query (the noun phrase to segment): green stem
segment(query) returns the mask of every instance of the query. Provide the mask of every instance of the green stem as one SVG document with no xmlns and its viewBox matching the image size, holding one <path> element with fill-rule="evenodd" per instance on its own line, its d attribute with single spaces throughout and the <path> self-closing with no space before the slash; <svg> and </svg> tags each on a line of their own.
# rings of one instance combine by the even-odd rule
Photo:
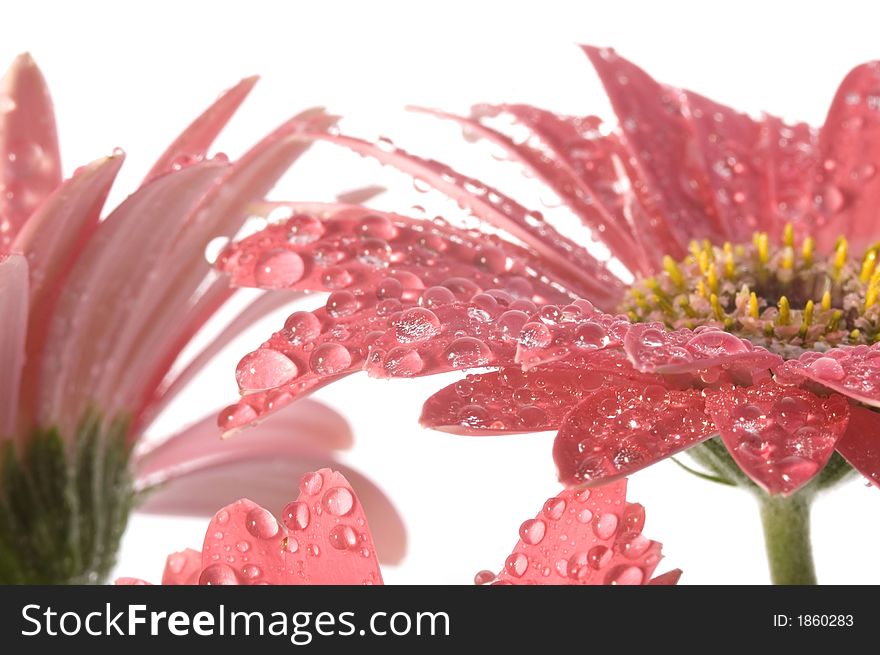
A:
<svg viewBox="0 0 880 655">
<path fill-rule="evenodd" d="M 816 580 L 810 538 L 810 505 L 813 494 L 802 492 L 786 498 L 761 494 L 759 498 L 766 548 L 772 583 L 778 585 L 816 585 Z"/>
</svg>

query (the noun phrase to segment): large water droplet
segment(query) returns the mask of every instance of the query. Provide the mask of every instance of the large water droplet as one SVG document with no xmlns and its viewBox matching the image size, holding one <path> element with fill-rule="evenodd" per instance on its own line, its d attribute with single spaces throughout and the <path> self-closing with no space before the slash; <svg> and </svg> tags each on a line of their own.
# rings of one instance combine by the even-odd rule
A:
<svg viewBox="0 0 880 655">
<path fill-rule="evenodd" d="M 239 582 L 234 571 L 230 566 L 220 563 L 210 565 L 203 570 L 199 578 L 199 585 L 238 585 Z"/>
<path fill-rule="evenodd" d="M 513 553 L 505 560 L 505 570 L 512 576 L 518 578 L 522 577 L 526 571 L 528 566 L 528 558 L 522 553 Z"/>
<path fill-rule="evenodd" d="M 352 315 L 358 310 L 358 302 L 356 297 L 351 292 L 345 291 L 334 291 L 328 298 L 325 307 L 328 314 L 334 318 L 340 318 Z"/>
<path fill-rule="evenodd" d="M 434 336 L 440 332 L 440 322 L 437 316 L 429 309 L 422 307 L 416 307 L 405 311 L 396 322 L 395 329 L 395 336 L 400 343 L 411 343 L 424 341 Z"/>
<path fill-rule="evenodd" d="M 617 515 L 610 512 L 609 512 L 598 515 L 594 520 L 593 529 L 597 537 L 601 539 L 608 539 L 613 536 L 617 529 L 619 520 Z"/>
<path fill-rule="evenodd" d="M 291 243 L 299 245 L 305 245 L 313 242 L 319 239 L 324 233 L 324 228 L 320 220 L 312 216 L 303 214 L 299 214 L 291 218 L 288 223 L 289 234 L 288 238 Z"/>
<path fill-rule="evenodd" d="M 541 519 L 529 519 L 522 523 L 519 530 L 520 537 L 524 543 L 531 545 L 538 545 L 543 539 L 546 532 L 546 525 Z"/>
<path fill-rule="evenodd" d="M 814 376 L 823 380 L 834 381 L 842 380 L 845 376 L 845 371 L 841 364 L 836 360 L 830 357 L 819 357 L 809 364 L 808 368 Z"/>
<path fill-rule="evenodd" d="M 488 364 L 492 355 L 491 350 L 485 343 L 473 337 L 459 337 L 451 343 L 446 352 L 446 358 L 454 368 L 468 368 L 484 366 Z"/>
<path fill-rule="evenodd" d="M 314 496 L 318 494 L 322 488 L 323 484 L 323 476 L 318 472 L 311 472 L 303 475 L 300 481 L 299 486 L 301 493 Z"/>
<path fill-rule="evenodd" d="M 275 518 L 265 509 L 258 507 L 249 511 L 246 517 L 246 528 L 252 535 L 261 539 L 269 539 L 278 534 L 279 526 Z"/>
<path fill-rule="evenodd" d="M 337 343 L 328 342 L 317 347 L 313 352 L 310 358 L 310 365 L 313 371 L 320 375 L 325 376 L 334 375 L 342 372 L 348 368 L 351 364 L 352 360 L 350 352 L 343 346 Z"/>
<path fill-rule="evenodd" d="M 351 511 L 354 505 L 354 498 L 352 493 L 345 487 L 335 487 L 326 491 L 322 499 L 322 504 L 325 510 L 335 516 L 345 516 Z"/>
<path fill-rule="evenodd" d="M 543 507 L 543 514 L 549 519 L 555 521 L 560 519 L 564 514 L 566 507 L 566 501 L 561 498 L 555 497 L 547 500 Z"/>
<path fill-rule="evenodd" d="M 302 259 L 297 253 L 284 249 L 273 249 L 261 255 L 256 264 L 254 274 L 255 282 L 259 287 L 267 289 L 277 289 L 289 287 L 301 279 L 304 271 L 304 265 Z"/>
<path fill-rule="evenodd" d="M 290 315 L 287 319 L 284 325 L 285 334 L 292 345 L 301 345 L 306 342 L 314 340 L 321 332 L 321 325 L 319 320 L 312 313 L 304 311 L 297 311 Z"/>
<path fill-rule="evenodd" d="M 244 393 L 270 389 L 284 384 L 295 378 L 298 373 L 297 367 L 286 355 L 271 349 L 263 348 L 250 353 L 241 359 L 236 369 L 236 379 L 240 389 Z"/>
<path fill-rule="evenodd" d="M 293 531 L 299 531 L 307 528 L 310 521 L 310 512 L 306 503 L 295 501 L 286 505 L 282 512 L 282 519 L 287 528 Z"/>
<path fill-rule="evenodd" d="M 332 547 L 338 550 L 348 550 L 356 548 L 358 544 L 358 536 L 354 529 L 348 525 L 340 524 L 331 529 L 329 536 L 329 540 Z"/>
</svg>

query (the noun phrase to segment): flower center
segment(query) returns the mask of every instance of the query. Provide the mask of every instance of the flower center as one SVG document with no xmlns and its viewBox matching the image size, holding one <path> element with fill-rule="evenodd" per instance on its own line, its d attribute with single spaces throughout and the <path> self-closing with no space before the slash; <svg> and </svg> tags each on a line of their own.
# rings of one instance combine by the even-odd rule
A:
<svg viewBox="0 0 880 655">
<path fill-rule="evenodd" d="M 786 358 L 796 358 L 805 350 L 825 350 L 838 345 L 870 344 L 880 340 L 880 267 L 878 263 L 879 243 L 868 248 L 861 258 L 849 257 L 847 240 L 841 236 L 829 258 L 816 257 L 812 236 L 796 244 L 792 227 L 787 224 L 781 246 L 772 246 L 766 233 L 755 233 L 751 244 L 716 246 L 707 241 L 690 243 L 690 255 L 678 263 L 667 255 L 664 259 L 664 271 L 655 276 L 637 279 L 624 298 L 623 311 L 635 322 L 661 322 L 674 329 L 713 325 L 747 339 Z"/>
</svg>

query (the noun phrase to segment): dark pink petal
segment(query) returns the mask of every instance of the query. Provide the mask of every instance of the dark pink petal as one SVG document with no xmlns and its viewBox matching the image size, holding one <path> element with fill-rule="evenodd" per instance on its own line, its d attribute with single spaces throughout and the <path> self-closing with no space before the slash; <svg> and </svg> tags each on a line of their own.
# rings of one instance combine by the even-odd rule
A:
<svg viewBox="0 0 880 655">
<path fill-rule="evenodd" d="M 647 583 L 661 558 L 661 544 L 643 537 L 644 509 L 639 505 L 626 502 L 626 479 L 592 489 L 565 490 L 555 497 L 548 499 L 540 513 L 520 526 L 520 539 L 497 577 L 497 584 L 525 584 L 638 585 Z"/>
<path fill-rule="evenodd" d="M 439 162 L 419 158 L 395 147 L 385 148 L 353 137 L 324 133 L 313 133 L 306 138 L 326 141 L 349 148 L 360 154 L 373 157 L 421 180 L 460 203 L 475 214 L 523 242 L 543 260 L 542 273 L 554 277 L 577 295 L 594 298 L 598 304 L 612 306 L 622 291 L 621 281 L 576 243 L 560 235 L 555 229 L 508 197 L 476 180 L 461 175 Z"/>
<path fill-rule="evenodd" d="M 775 223 L 776 211 L 770 211 L 763 162 L 758 155 L 761 136 L 761 125 L 750 117 L 688 90 L 682 95 L 687 118 L 694 131 L 694 140 L 714 198 L 714 204 L 730 240 L 736 243 L 748 243 L 755 231 L 762 230 L 778 236 Z"/>
<path fill-rule="evenodd" d="M 0 85 L 0 192 L 0 252 L 7 251 L 17 233 L 40 203 L 53 192 L 61 182 L 61 167 L 56 126 L 51 98 L 42 74 L 29 54 L 18 55 Z"/>
<path fill-rule="evenodd" d="M 425 402 L 420 421 L 423 426 L 455 433 L 476 435 L 557 430 L 570 410 L 585 397 L 605 386 L 613 386 L 637 379 L 652 381 L 655 377 L 634 371 L 621 351 L 604 350 L 587 353 L 577 362 L 568 362 L 566 367 L 537 367 L 524 372 L 519 367 L 509 367 L 496 371 L 470 375 L 436 393 Z"/>
<path fill-rule="evenodd" d="M 800 377 L 809 379 L 856 401 L 875 407 L 880 407 L 880 343 L 870 346 L 862 345 L 853 347 L 847 346 L 840 346 L 823 353 L 812 351 L 804 352 L 799 360 L 787 360 L 779 372 L 793 379 Z"/>
<path fill-rule="evenodd" d="M 710 394 L 706 401 L 706 411 L 712 418 L 726 446 L 737 463 L 748 476 L 771 494 L 789 495 L 810 481 L 824 467 L 834 450 L 837 442 L 846 429 L 849 416 L 849 408 L 846 399 L 836 394 L 824 399 L 804 389 L 781 385 L 768 381 L 759 386 L 748 388 L 731 388 Z"/>
<path fill-rule="evenodd" d="M 414 108 L 416 110 L 454 121 L 462 125 L 469 135 L 476 135 L 498 146 L 511 159 L 523 164 L 530 173 L 549 186 L 592 232 L 595 239 L 600 235 L 602 243 L 631 270 L 637 271 L 642 265 L 639 249 L 622 214 L 613 214 L 603 205 L 603 200 L 584 178 L 595 172 L 596 163 L 585 169 L 583 160 L 610 160 L 612 152 L 608 147 L 612 140 L 599 136 L 598 119 L 566 118 L 528 106 L 516 105 L 509 107 L 475 107 L 476 118 L 468 118 L 437 110 Z M 516 142 L 509 136 L 487 126 L 479 119 L 484 115 L 494 116 L 506 109 L 522 120 L 541 141 L 541 147 L 533 147 L 528 141 Z"/>
<path fill-rule="evenodd" d="M 818 170 L 820 175 L 815 199 L 820 223 L 828 224 L 832 233 L 845 233 L 858 250 L 870 245 L 880 237 L 876 219 L 876 210 L 880 197 L 880 176 L 876 168 L 880 163 L 880 64 L 876 61 L 861 65 L 852 70 L 842 82 L 831 105 L 824 125 L 819 134 L 819 148 L 822 165 Z"/>
<path fill-rule="evenodd" d="M 660 85 L 642 70 L 610 50 L 585 46 L 584 50 L 596 69 L 620 121 L 623 140 L 632 158 L 624 163 L 632 169 L 635 191 L 647 213 L 654 221 L 654 231 L 668 242 L 664 253 L 679 258 L 686 254 L 688 242 L 693 239 L 709 238 L 715 242 L 728 238 L 726 227 L 717 214 L 703 165 L 694 155 L 694 136 L 681 111 L 677 92 Z"/>
<path fill-rule="evenodd" d="M 837 443 L 836 449 L 854 468 L 876 486 L 880 487 L 880 415 L 875 411 L 856 405 L 851 405 L 849 422 L 846 430 Z"/>
<path fill-rule="evenodd" d="M 704 410 L 702 392 L 693 389 L 681 390 L 666 389 L 659 379 L 651 384 L 629 382 L 597 391 L 580 402 L 567 416 L 555 440 L 553 454 L 561 481 L 567 485 L 603 482 L 625 476 L 709 438 L 717 431 Z"/>
<path fill-rule="evenodd" d="M 184 549 L 186 550 L 170 554 L 166 560 L 166 564 L 162 579 L 162 585 L 198 585 L 202 567 L 202 557 L 200 552 L 192 549 Z"/>
<path fill-rule="evenodd" d="M 188 126 L 169 146 L 154 165 L 145 178 L 144 183 L 177 167 L 185 166 L 204 159 L 210 146 L 256 84 L 258 78 L 255 76 L 244 79 L 226 91 L 207 109 Z"/>
<path fill-rule="evenodd" d="M 119 320 L 129 320 L 136 307 L 134 300 L 151 272 L 155 271 L 162 252 L 175 237 L 178 223 L 222 174 L 226 165 L 205 162 L 158 178 L 133 194 L 106 219 L 88 242 L 72 271 L 60 297 L 49 329 L 42 366 L 42 375 L 54 380 L 53 384 L 44 387 L 39 409 L 40 418 L 45 425 L 59 422 L 63 434 L 70 434 L 89 403 L 97 402 L 107 411 L 107 399 L 96 395 L 97 378 L 105 376 L 107 365 L 123 364 L 108 361 L 108 351 L 114 342 Z"/>
<path fill-rule="evenodd" d="M 648 584 L 651 585 L 677 585 L 682 573 L 681 569 L 675 569 L 658 576 L 652 579 Z"/>
<path fill-rule="evenodd" d="M 3 311 L 0 315 L 0 395 L 0 441 L 13 436 L 17 428 L 18 402 L 20 379 L 25 361 L 25 348 L 27 333 L 29 304 L 28 299 L 28 266 L 26 257 L 19 255 L 0 255 L 0 307 Z"/>
<path fill-rule="evenodd" d="M 364 512 L 350 485 L 342 475 L 329 469 L 323 469 L 302 476 L 299 497 L 282 510 L 282 526 L 267 510 L 248 500 L 240 500 L 220 511 L 209 525 L 203 548 L 200 584 L 254 584 L 262 582 L 272 584 L 382 584 L 381 574 Z"/>
</svg>

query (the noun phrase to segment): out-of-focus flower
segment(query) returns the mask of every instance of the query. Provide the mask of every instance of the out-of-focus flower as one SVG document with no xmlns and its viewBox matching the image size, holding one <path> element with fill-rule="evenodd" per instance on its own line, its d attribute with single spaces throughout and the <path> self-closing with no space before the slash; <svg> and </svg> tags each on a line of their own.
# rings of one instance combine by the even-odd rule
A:
<svg viewBox="0 0 880 655">
<path fill-rule="evenodd" d="M 243 584 L 339 584 L 344 585 L 383 584 L 366 515 L 351 487 L 342 475 L 327 468 L 303 475 L 297 500 L 284 506 L 280 522 L 267 510 L 244 498 L 220 510 L 208 526 L 202 552 L 189 549 L 168 556 L 162 584 L 238 585 Z M 593 490 L 565 491 L 546 501 L 540 515 L 521 524 L 519 542 L 499 575 L 482 570 L 475 578 L 476 584 L 676 584 L 681 572 L 677 570 L 649 579 L 661 558 L 661 545 L 642 536 L 645 514 L 643 506 L 626 502 L 626 480 Z M 137 578 L 120 578 L 116 584 L 147 584 Z"/>
<path fill-rule="evenodd" d="M 295 134 L 328 128 L 336 119 L 316 110 L 304 112 L 282 125 L 234 163 L 221 154 L 206 156 L 209 146 L 257 81 L 245 79 L 224 94 L 168 147 L 133 194 L 101 219 L 102 206 L 125 156 L 120 151 L 84 166 L 63 182 L 52 104 L 42 75 L 28 54 L 17 59 L 0 87 L 0 438 L 4 447 L 0 488 L 0 582 L 95 581 L 108 573 L 135 494 L 153 489 L 147 507 L 188 514 L 236 498 L 228 481 L 259 480 L 255 493 L 264 501 L 275 499 L 279 480 L 332 459 L 332 451 L 349 445 L 351 434 L 343 418 L 316 402 L 283 414 L 245 446 L 221 447 L 210 419 L 130 454 L 153 421 L 213 355 L 253 321 L 292 300 L 293 294 L 264 295 L 245 308 L 213 342 L 187 362 L 177 358 L 201 327 L 235 294 L 225 278 L 213 271 L 204 254 L 210 239 L 234 236 L 249 215 L 248 204 L 261 198 L 309 145 Z M 376 517 L 391 516 L 380 550 L 391 560 L 401 557 L 402 527 L 382 494 L 359 477 L 363 497 L 376 504 Z M 227 482 L 216 485 L 218 471 Z"/>
<path fill-rule="evenodd" d="M 877 203 L 880 198 L 880 64 L 859 65 L 844 79 L 821 130 L 764 115 L 755 119 L 694 93 L 664 86 L 612 51 L 586 47 L 621 123 L 611 130 L 594 117 L 565 117 L 527 105 L 479 106 L 470 118 L 430 112 L 459 122 L 473 136 L 485 138 L 551 188 L 569 212 L 553 221 L 490 187 L 437 162 L 412 155 L 384 140 L 376 144 L 329 130 L 300 136 L 341 145 L 412 174 L 420 184 L 444 192 L 492 228 L 491 233 L 349 207 L 288 204 L 292 217 L 228 248 L 217 262 L 239 285 L 332 291 L 325 308 L 291 315 L 283 328 L 241 362 L 237 376 L 244 398 L 221 416 L 221 426 L 231 430 L 265 415 L 302 394 L 360 368 L 377 377 L 413 377 L 458 369 L 487 368 L 435 394 L 424 406 L 423 425 L 472 435 L 557 430 L 554 455 L 561 479 L 567 485 L 604 484 L 690 447 L 716 479 L 788 497 L 816 479 L 813 489 L 840 479 L 852 467 L 880 485 L 880 323 Z M 271 255 L 297 261 L 300 275 L 266 283 L 254 262 Z M 497 127 L 499 119 L 512 120 L 526 138 Z M 572 239 L 575 228 L 590 234 L 586 241 Z"/>
</svg>

